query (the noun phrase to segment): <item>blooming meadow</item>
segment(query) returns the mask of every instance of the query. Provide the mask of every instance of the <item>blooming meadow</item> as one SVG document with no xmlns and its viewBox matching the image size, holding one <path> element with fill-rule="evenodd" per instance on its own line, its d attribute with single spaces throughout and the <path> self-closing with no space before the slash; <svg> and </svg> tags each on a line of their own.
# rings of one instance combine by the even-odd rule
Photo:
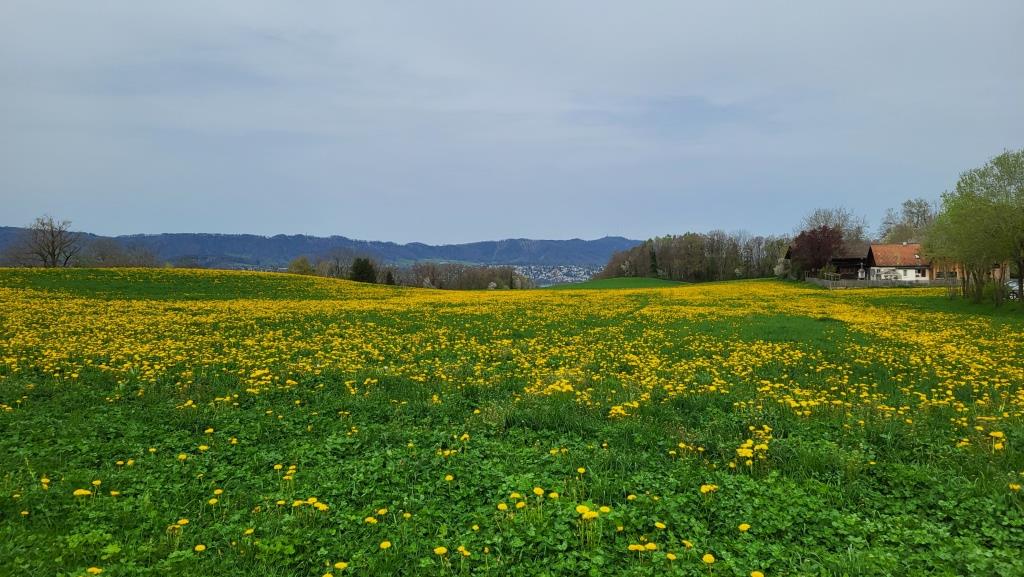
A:
<svg viewBox="0 0 1024 577">
<path fill-rule="evenodd" d="M 825 290 L 770 280 L 637 289 L 450 292 L 388 287 L 282 274 L 165 270 L 0 270 L 0 575 L 611 575 L 1024 575 L 1024 455 L 1024 319 L 1017 313 L 947 301 L 939 289 Z"/>
</svg>

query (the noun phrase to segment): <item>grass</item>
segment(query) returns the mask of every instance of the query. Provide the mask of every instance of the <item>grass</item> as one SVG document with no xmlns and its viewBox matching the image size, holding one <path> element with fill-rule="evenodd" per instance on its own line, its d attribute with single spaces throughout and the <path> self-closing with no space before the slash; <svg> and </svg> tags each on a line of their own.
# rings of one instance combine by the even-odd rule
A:
<svg viewBox="0 0 1024 577">
<path fill-rule="evenodd" d="M 608 279 L 599 279 L 576 283 L 569 283 L 553 285 L 545 288 L 551 290 L 611 289 L 665 288 L 684 284 L 679 282 L 653 278 L 612 278 Z"/>
<path fill-rule="evenodd" d="M 0 271 L 0 574 L 49 575 L 196 575 L 653 575 L 1024 575 L 1024 505 L 1021 498 L 1024 317 L 952 300 L 931 289 L 822 291 L 771 281 L 649 287 L 639 290 L 449 292 L 382 287 L 280 274 L 158 270 Z"/>
</svg>

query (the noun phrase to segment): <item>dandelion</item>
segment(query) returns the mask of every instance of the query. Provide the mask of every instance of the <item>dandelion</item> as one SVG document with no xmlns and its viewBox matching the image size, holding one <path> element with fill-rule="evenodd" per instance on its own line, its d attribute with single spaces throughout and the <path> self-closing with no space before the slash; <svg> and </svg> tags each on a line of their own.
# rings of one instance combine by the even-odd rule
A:
<svg viewBox="0 0 1024 577">
<path fill-rule="evenodd" d="M 194 550 L 197 552 L 201 552 L 205 551 L 207 547 L 203 544 L 199 544 L 195 545 Z"/>
<path fill-rule="evenodd" d="M 92 495 L 92 492 L 88 490 L 84 489 L 77 489 L 73 492 L 73 496 L 81 497 L 84 496 L 88 496 Z"/>
<path fill-rule="evenodd" d="M 1021 484 L 1017 483 L 1009 483 L 1008 487 L 1011 491 L 1015 492 L 1019 492 L 1021 489 Z"/>
<path fill-rule="evenodd" d="M 751 526 L 747 523 L 742 523 L 738 525 L 738 530 L 741 532 L 748 532 Z"/>
<path fill-rule="evenodd" d="M 180 462 L 184 462 L 188 457 L 188 455 L 184 453 L 178 453 L 177 458 Z"/>
<path fill-rule="evenodd" d="M 102 573 L 104 569 L 97 567 L 93 566 L 86 569 L 86 572 L 90 574 L 91 575 L 98 575 Z"/>
<path fill-rule="evenodd" d="M 91 483 L 93 486 L 98 487 L 102 484 L 102 481 L 97 479 L 98 480 L 93 480 Z"/>
<path fill-rule="evenodd" d="M 718 486 L 713 484 L 704 484 L 700 486 L 700 490 L 701 494 L 706 494 L 711 493 L 717 491 Z"/>
<path fill-rule="evenodd" d="M 208 500 L 208 504 L 212 506 L 217 504 L 219 502 L 217 498 L 211 498 Z"/>
<path fill-rule="evenodd" d="M 247 528 L 243 531 L 243 535 L 248 536 L 253 534 L 254 533 L 254 529 L 252 528 Z"/>
<path fill-rule="evenodd" d="M 502 502 L 497 504 L 497 509 L 501 511 L 506 511 L 508 510 L 508 506 L 506 503 Z"/>
<path fill-rule="evenodd" d="M 522 501 L 520 501 L 515 504 L 516 509 L 521 509 L 527 507 L 526 502 Z"/>
<path fill-rule="evenodd" d="M 674 561 L 678 558 L 677 557 L 674 553 L 670 552 L 666 554 L 666 558 L 670 561 Z"/>
<path fill-rule="evenodd" d="M 764 573 L 760 571 L 756 570 L 752 571 L 751 570 L 750 577 L 764 577 Z"/>
<path fill-rule="evenodd" d="M 716 560 L 714 556 L 713 555 L 709 553 L 705 553 L 701 558 L 704 563 L 708 565 L 714 564 Z"/>
<path fill-rule="evenodd" d="M 389 549 L 392 545 L 391 541 L 386 540 L 384 541 L 383 541 L 379 544 L 379 548 L 383 550 Z"/>
<path fill-rule="evenodd" d="M 186 525 L 189 523 L 189 519 L 185 518 L 180 518 L 176 523 L 177 525 L 182 526 Z"/>
<path fill-rule="evenodd" d="M 443 556 L 447 554 L 448 553 L 448 549 L 446 547 L 442 546 L 438 546 L 433 549 L 434 554 L 439 556 Z"/>
<path fill-rule="evenodd" d="M 334 563 L 333 567 L 338 570 L 342 570 L 346 569 L 349 565 L 347 562 L 343 561 L 339 561 L 335 563 Z"/>
<path fill-rule="evenodd" d="M 650 542 L 645 544 L 644 548 L 648 551 L 653 551 L 657 550 L 658 546 L 656 543 Z"/>
<path fill-rule="evenodd" d="M 581 475 L 585 474 L 586 472 L 586 468 L 582 467 L 578 467 L 580 468 L 577 468 L 577 473 Z"/>
<path fill-rule="evenodd" d="M 535 487 L 533 488 L 533 492 L 536 496 L 540 497 L 543 496 L 545 492 L 543 488 L 539 487 Z"/>
<path fill-rule="evenodd" d="M 444 478 L 445 481 L 450 482 L 454 480 L 454 476 L 450 474 L 446 474 Z"/>
<path fill-rule="evenodd" d="M 558 499 L 560 496 L 558 492 L 553 491 L 547 494 L 548 498 L 554 500 Z"/>
<path fill-rule="evenodd" d="M 661 530 L 664 530 L 666 527 L 667 526 L 663 523 L 659 521 L 657 523 L 656 521 L 654 525 L 657 529 Z"/>
<path fill-rule="evenodd" d="M 363 521 L 367 524 L 374 524 L 378 523 L 378 521 L 375 517 L 371 516 L 367 516 Z"/>
</svg>

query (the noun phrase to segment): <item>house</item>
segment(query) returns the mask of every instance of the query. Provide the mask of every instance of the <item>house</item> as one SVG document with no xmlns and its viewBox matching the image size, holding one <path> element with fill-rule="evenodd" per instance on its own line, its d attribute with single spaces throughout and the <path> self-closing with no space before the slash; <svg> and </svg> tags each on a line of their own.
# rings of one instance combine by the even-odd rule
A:
<svg viewBox="0 0 1024 577">
<path fill-rule="evenodd" d="M 888 280 L 910 282 L 928 282 L 934 278 L 930 260 L 921 253 L 921 243 L 898 243 L 896 244 L 870 244 L 867 260 L 870 268 L 868 279 L 873 280 Z"/>
<path fill-rule="evenodd" d="M 866 242 L 855 241 L 844 244 L 840 251 L 831 258 L 829 263 L 840 279 L 858 279 L 863 280 L 867 278 L 870 260 L 870 244 Z"/>
</svg>

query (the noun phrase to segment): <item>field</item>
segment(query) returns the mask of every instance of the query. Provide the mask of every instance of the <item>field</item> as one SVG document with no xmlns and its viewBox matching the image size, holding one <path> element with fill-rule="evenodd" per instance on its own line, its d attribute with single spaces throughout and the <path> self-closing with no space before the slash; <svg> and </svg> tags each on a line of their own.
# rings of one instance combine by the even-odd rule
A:
<svg viewBox="0 0 1024 577">
<path fill-rule="evenodd" d="M 341 575 L 1024 575 L 1024 453 L 1024 313 L 950 301 L 932 289 L 824 291 L 789 282 L 757 281 L 612 290 L 448 292 L 384 287 L 289 275 L 167 270 L 0 270 L 0 575 L 306 576 Z"/>
<path fill-rule="evenodd" d="M 683 283 L 653 278 L 634 277 L 630 278 L 615 278 L 592 280 L 579 283 L 570 283 L 554 285 L 546 288 L 552 290 L 607 289 L 642 288 L 650 288 L 679 286 Z"/>
</svg>

